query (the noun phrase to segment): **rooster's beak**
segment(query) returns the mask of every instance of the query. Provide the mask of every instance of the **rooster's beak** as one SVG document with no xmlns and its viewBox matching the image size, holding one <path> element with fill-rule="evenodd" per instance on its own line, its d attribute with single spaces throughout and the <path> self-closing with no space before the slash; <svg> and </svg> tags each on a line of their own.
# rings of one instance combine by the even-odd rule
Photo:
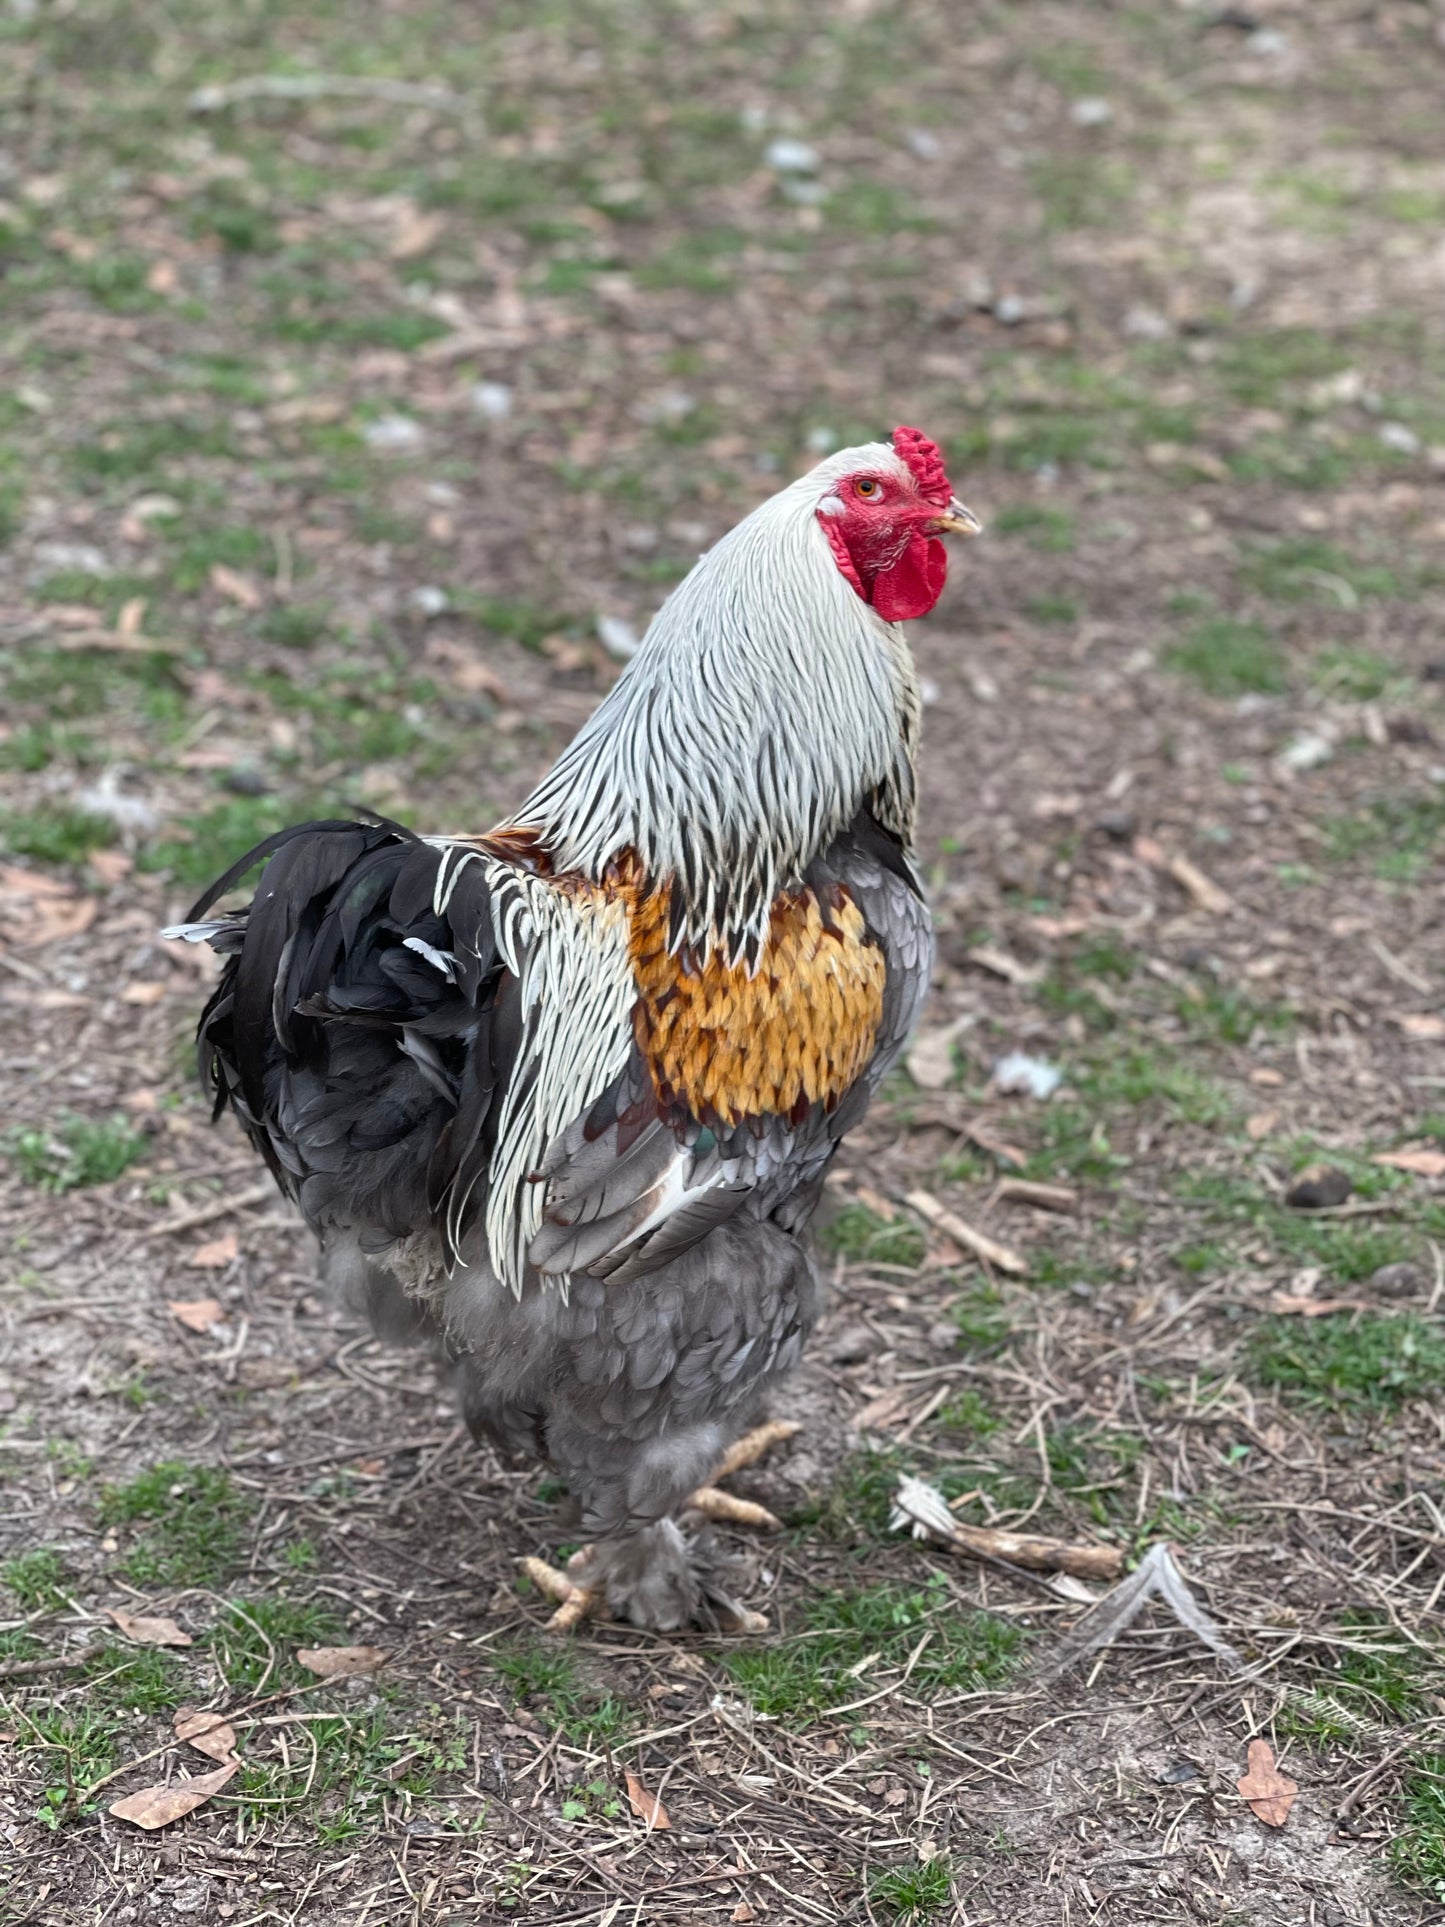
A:
<svg viewBox="0 0 1445 1927">
<path fill-rule="evenodd" d="M 933 518 L 926 526 L 926 532 L 931 535 L 955 534 L 972 537 L 982 532 L 982 525 L 975 515 L 960 501 L 955 497 L 951 501 L 947 511 Z"/>
</svg>

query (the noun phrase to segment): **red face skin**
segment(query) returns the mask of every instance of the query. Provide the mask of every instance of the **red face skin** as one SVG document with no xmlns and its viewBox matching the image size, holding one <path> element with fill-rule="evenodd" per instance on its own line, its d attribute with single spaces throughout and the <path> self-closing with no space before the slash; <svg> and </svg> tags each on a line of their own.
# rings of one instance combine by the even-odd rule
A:
<svg viewBox="0 0 1445 1927">
<path fill-rule="evenodd" d="M 925 531 L 941 515 L 938 502 L 924 499 L 912 477 L 906 485 L 894 474 L 861 470 L 843 479 L 834 492 L 843 505 L 841 514 L 820 513 L 818 519 L 831 544 L 839 568 L 857 592 L 885 621 L 896 622 L 922 617 L 936 605 L 946 583 L 947 557 L 943 541 Z"/>
</svg>

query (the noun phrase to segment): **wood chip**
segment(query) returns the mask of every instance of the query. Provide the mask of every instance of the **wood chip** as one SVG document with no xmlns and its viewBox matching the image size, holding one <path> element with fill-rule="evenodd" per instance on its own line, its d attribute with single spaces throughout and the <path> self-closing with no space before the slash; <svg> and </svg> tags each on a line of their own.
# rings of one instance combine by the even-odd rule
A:
<svg viewBox="0 0 1445 1927">
<path fill-rule="evenodd" d="M 973 946 L 965 952 L 966 960 L 980 969 L 1020 986 L 1031 986 L 1041 981 L 1043 973 L 1038 967 L 1030 966 L 993 946 Z"/>
<path fill-rule="evenodd" d="M 241 1762 L 235 1758 L 210 1773 L 168 1785 L 154 1785 L 116 1801 L 109 1809 L 110 1814 L 148 1831 L 157 1830 L 197 1810 L 225 1786 L 239 1769 Z"/>
<path fill-rule="evenodd" d="M 169 986 L 161 981 L 141 981 L 130 982 L 120 993 L 120 1001 L 125 1004 L 142 1007 L 149 1007 L 159 1004 L 167 995 Z"/>
<path fill-rule="evenodd" d="M 1299 1790 L 1298 1784 L 1278 1770 L 1272 1748 L 1266 1739 L 1257 1738 L 1248 1742 L 1248 1771 L 1236 1784 L 1258 1820 L 1267 1826 L 1278 1828 L 1285 1826 Z"/>
<path fill-rule="evenodd" d="M 999 1181 L 991 1195 L 991 1202 L 1017 1203 L 1052 1212 L 1068 1214 L 1076 1210 L 1079 1202 L 1078 1193 L 1070 1187 L 1010 1177 L 1005 1177 Z"/>
<path fill-rule="evenodd" d="M 297 1649 L 296 1659 L 310 1671 L 325 1679 L 344 1678 L 375 1670 L 385 1663 L 390 1656 L 385 1650 L 369 1645 Z"/>
<path fill-rule="evenodd" d="M 220 595 L 249 611 L 260 610 L 266 598 L 252 579 L 222 563 L 214 563 L 209 572 L 210 586 Z"/>
<path fill-rule="evenodd" d="M 123 1636 L 137 1644 L 145 1646 L 187 1648 L 195 1644 L 192 1636 L 182 1630 L 173 1618 L 162 1616 L 134 1615 L 122 1609 L 105 1608 L 104 1610 Z"/>
<path fill-rule="evenodd" d="M 1200 908 L 1212 916 L 1227 916 L 1234 908 L 1233 899 L 1188 858 L 1182 855 L 1174 855 L 1168 859 L 1168 872 L 1185 890 Z"/>
<path fill-rule="evenodd" d="M 929 1193 L 920 1190 L 908 1193 L 904 1202 L 936 1228 L 987 1263 L 1011 1275 L 1022 1276 L 1027 1274 L 1027 1263 L 1018 1254 L 979 1231 L 951 1211 Z"/>
<path fill-rule="evenodd" d="M 1393 1021 L 1405 1036 L 1427 1041 L 1445 1040 L 1445 1017 L 1432 1013 L 1403 1013 L 1391 1017 Z"/>
</svg>

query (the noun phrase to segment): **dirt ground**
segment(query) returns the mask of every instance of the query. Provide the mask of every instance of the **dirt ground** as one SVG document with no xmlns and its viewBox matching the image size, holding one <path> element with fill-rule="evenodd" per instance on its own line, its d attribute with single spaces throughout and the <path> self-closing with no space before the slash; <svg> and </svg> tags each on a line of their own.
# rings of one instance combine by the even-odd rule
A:
<svg viewBox="0 0 1445 1927">
<path fill-rule="evenodd" d="M 965 1922 L 966 1927 L 1390 1927 L 1445 1919 L 1445 1439 L 1438 1393 L 1445 1370 L 1445 6 L 1438 0 L 958 6 L 782 0 L 389 0 L 366 9 L 273 0 L 12 0 L 0 10 L 0 1147 L 0 1923 L 301 1925 Z M 317 1286 L 309 1240 L 191 1086 L 188 1041 L 211 962 L 155 934 L 234 855 L 297 814 L 371 806 L 431 829 L 481 829 L 524 792 L 618 672 L 618 654 L 700 549 L 816 454 L 906 421 L 934 433 L 987 531 L 914 641 L 927 688 L 923 834 L 942 942 L 920 1044 L 842 1160 L 824 1215 L 832 1309 L 779 1413 L 805 1429 L 734 1485 L 782 1514 L 780 1535 L 733 1534 L 743 1585 L 774 1635 L 661 1639 L 603 1626 L 559 1647 L 515 1561 L 568 1543 L 557 1491 L 465 1442 L 439 1367 L 374 1341 Z M 962 1518 L 1143 1554 L 1169 1544 L 1198 1605 L 1242 1657 L 1231 1670 L 1160 1604 L 1066 1675 L 1047 1668 L 1097 1587 L 978 1562 L 888 1529 L 901 1473 L 938 1484 Z M 191 1815 L 150 1833 L 107 1810 L 120 1797 L 216 1769 L 222 1781 Z M 226 1715 L 242 1765 L 233 1775 L 173 1734 L 182 1704 Z M 1239 1791 L 1251 1745 L 1299 1788 L 1279 1826 Z M 938 1223 L 940 1208 L 1012 1251 L 1017 1270 L 979 1262 Z M 353 1677 L 318 1676 L 297 1651 L 375 1648 Z M 1054 1089 L 1031 1096 L 994 1071 L 1012 1053 Z"/>
</svg>

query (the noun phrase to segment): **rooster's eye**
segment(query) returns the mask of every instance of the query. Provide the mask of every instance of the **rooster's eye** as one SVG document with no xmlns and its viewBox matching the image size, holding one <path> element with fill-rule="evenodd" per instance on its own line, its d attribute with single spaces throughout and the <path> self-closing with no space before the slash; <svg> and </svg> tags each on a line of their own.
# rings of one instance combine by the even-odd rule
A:
<svg viewBox="0 0 1445 1927">
<path fill-rule="evenodd" d="M 856 494 L 863 499 L 874 499 L 881 494 L 881 484 L 876 479 L 865 477 L 857 480 L 854 485 Z"/>
</svg>

